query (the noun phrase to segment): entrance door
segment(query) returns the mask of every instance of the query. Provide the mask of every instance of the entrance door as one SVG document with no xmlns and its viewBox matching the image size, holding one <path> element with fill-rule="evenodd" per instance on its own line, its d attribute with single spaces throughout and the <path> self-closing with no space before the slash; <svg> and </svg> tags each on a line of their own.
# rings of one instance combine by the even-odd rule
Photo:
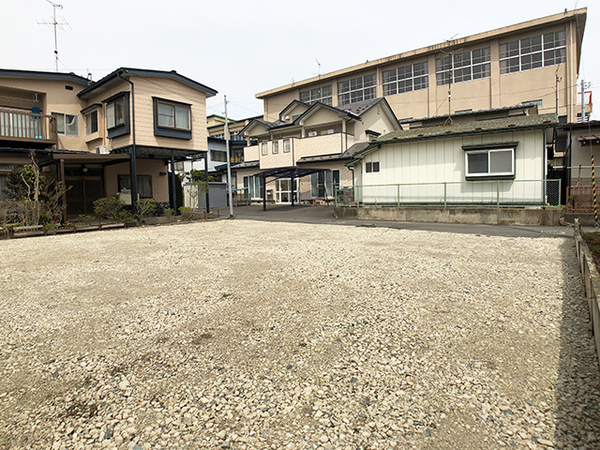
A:
<svg viewBox="0 0 600 450">
<path fill-rule="evenodd" d="M 94 214 L 93 202 L 98 199 L 103 197 L 103 191 L 102 182 L 100 179 L 90 178 L 81 178 L 77 179 L 67 177 L 65 184 L 72 187 L 66 192 L 67 208 L 67 213 L 70 218 L 75 217 L 81 214 L 92 215 Z"/>
<path fill-rule="evenodd" d="M 291 190 L 292 182 L 291 178 L 282 178 L 276 180 L 275 185 L 275 200 L 277 204 L 290 204 L 292 191 Z M 300 181 L 297 177 L 294 181 L 295 188 L 294 189 L 294 202 L 297 203 L 299 202 L 299 193 Z"/>
</svg>

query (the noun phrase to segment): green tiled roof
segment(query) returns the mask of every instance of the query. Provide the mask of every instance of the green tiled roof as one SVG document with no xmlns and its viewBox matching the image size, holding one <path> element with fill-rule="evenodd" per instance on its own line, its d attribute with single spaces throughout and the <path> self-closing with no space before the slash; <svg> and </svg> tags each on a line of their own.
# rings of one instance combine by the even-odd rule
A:
<svg viewBox="0 0 600 450">
<path fill-rule="evenodd" d="M 519 116 L 497 119 L 463 122 L 456 123 L 442 126 L 426 127 L 422 127 L 408 130 L 404 130 L 392 132 L 377 138 L 376 143 L 387 143 L 399 141 L 406 141 L 426 139 L 430 138 L 449 137 L 473 134 L 482 134 L 496 132 L 504 132 L 516 129 L 537 129 L 551 127 L 558 124 L 558 118 L 556 114 L 541 114 L 539 115 Z"/>
</svg>

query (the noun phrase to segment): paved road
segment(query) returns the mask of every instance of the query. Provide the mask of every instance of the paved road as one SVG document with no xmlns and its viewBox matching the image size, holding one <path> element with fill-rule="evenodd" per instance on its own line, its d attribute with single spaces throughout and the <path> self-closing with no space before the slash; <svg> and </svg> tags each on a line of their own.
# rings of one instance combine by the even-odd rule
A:
<svg viewBox="0 0 600 450">
<path fill-rule="evenodd" d="M 375 221 L 340 219 L 336 219 L 333 214 L 334 206 L 308 205 L 297 205 L 293 207 L 289 205 L 268 205 L 266 211 L 262 210 L 262 205 L 253 205 L 234 208 L 234 216 L 239 219 L 281 222 L 314 223 L 328 223 L 342 225 L 364 227 L 368 226 L 394 228 L 399 229 L 441 232 L 512 237 L 573 237 L 573 228 L 569 226 L 561 227 L 519 226 L 473 224 L 455 224 L 385 221 Z M 221 217 L 227 217 L 230 209 L 222 208 L 220 212 Z"/>
</svg>

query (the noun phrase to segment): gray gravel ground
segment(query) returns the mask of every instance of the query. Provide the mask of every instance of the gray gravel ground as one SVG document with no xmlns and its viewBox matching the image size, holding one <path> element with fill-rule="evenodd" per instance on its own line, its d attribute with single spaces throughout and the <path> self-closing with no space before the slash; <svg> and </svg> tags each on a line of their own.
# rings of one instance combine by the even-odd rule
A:
<svg viewBox="0 0 600 450">
<path fill-rule="evenodd" d="M 0 448 L 71 449 L 89 448 L 128 449 L 220 448 L 241 449 L 380 449 L 600 448 L 600 378 L 583 290 L 571 238 L 510 238 L 374 228 L 235 220 L 118 230 L 0 242 Z"/>
</svg>

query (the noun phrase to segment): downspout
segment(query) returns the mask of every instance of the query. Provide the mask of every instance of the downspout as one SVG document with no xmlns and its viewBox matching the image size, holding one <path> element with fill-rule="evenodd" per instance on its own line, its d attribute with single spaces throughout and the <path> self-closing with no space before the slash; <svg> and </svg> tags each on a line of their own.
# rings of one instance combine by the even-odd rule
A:
<svg viewBox="0 0 600 450">
<path fill-rule="evenodd" d="M 136 204 L 138 196 L 137 173 L 136 150 L 135 116 L 135 104 L 134 83 L 128 79 L 124 78 L 122 75 L 126 70 L 117 72 L 117 76 L 127 82 L 131 85 L 131 115 L 133 139 L 132 147 L 130 153 L 131 154 L 130 161 L 131 186 L 132 208 L 132 214 L 135 215 L 137 211 L 137 207 Z"/>
</svg>

